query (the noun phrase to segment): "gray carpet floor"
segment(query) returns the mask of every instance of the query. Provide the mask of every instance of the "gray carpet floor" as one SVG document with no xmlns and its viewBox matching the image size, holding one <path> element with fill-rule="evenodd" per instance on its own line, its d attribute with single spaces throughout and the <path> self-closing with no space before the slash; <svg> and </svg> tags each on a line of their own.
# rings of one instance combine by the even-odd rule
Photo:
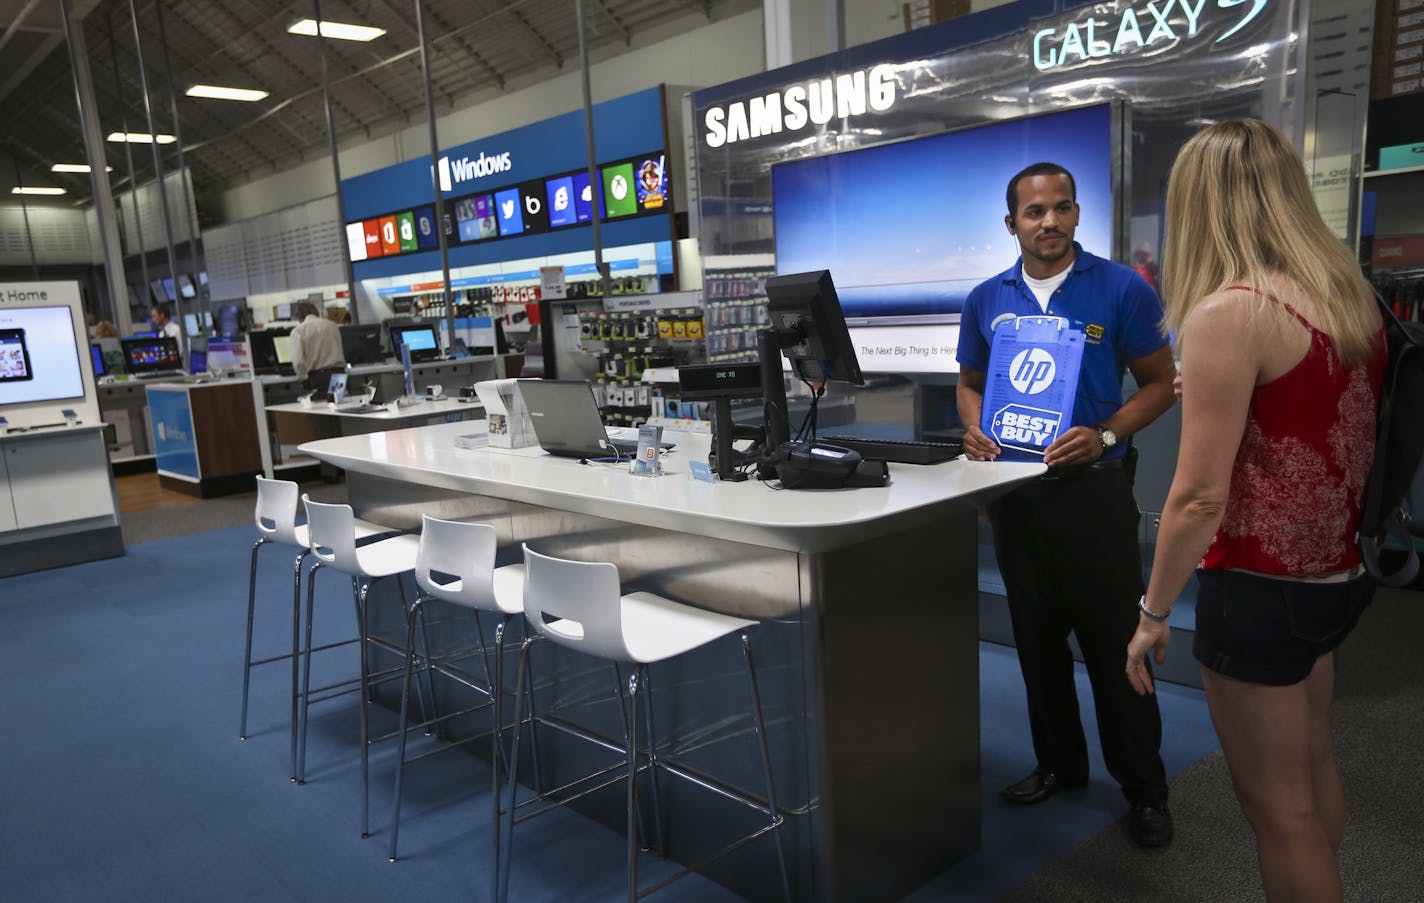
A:
<svg viewBox="0 0 1424 903">
<path fill-rule="evenodd" d="M 1420 903 L 1424 898 L 1424 659 L 1417 647 L 1424 634 L 1424 593 L 1381 589 L 1358 627 L 1340 651 L 1332 722 L 1337 756 L 1350 813 L 1340 858 L 1346 900 L 1364 903 Z M 1043 870 L 1004 899 L 1008 903 L 1102 903 L 1149 901 L 1156 903 L 1246 902 L 1264 900 L 1251 833 L 1236 803 L 1219 749 L 1171 782 L 1171 803 L 1177 830 L 1175 842 L 1163 851 L 1142 851 L 1131 845 L 1121 823 L 1096 835 Z M 1190 655 L 1187 649 L 1170 649 L 1169 655 Z"/>
<path fill-rule="evenodd" d="M 1346 792 L 1350 818 L 1340 856 L 1346 900 L 1362 903 L 1421 903 L 1424 899 L 1424 660 L 1417 647 L 1424 634 L 1424 593 L 1382 589 L 1338 657 L 1338 680 L 1333 716 L 1336 752 Z M 1004 898 L 1005 903 L 1214 903 L 1264 900 L 1251 834 L 1232 793 L 1224 760 L 1218 750 L 1192 767 L 1170 784 L 1177 839 L 1164 851 L 1145 851 L 1131 845 L 1121 823 L 1104 830 L 1047 867 Z M 252 522 L 255 492 L 122 517 L 125 543 L 133 544 Z M 346 486 L 318 482 L 303 483 L 302 489 L 321 501 L 345 502 Z M 1190 655 L 1189 649 L 1171 649 L 1169 655 Z"/>
</svg>

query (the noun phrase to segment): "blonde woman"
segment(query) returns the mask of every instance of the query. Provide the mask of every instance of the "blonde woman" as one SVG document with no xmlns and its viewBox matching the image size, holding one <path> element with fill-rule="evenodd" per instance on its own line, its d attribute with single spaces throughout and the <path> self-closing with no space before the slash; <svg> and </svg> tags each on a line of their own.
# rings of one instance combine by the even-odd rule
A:
<svg viewBox="0 0 1424 903">
<path fill-rule="evenodd" d="M 1326 227 L 1315 206 L 1301 162 L 1281 133 L 1260 121 L 1241 120 L 1214 125 L 1189 140 L 1174 163 L 1168 189 L 1163 281 L 1167 326 L 1177 333 L 1182 362 L 1182 434 L 1177 468 L 1163 514 L 1151 578 L 1127 657 L 1127 677 L 1140 694 L 1154 691 L 1145 656 L 1163 663 L 1168 640 L 1167 614 L 1194 569 L 1198 579 L 1194 654 L 1200 663 L 1207 699 L 1241 809 L 1252 827 L 1268 901 L 1340 901 L 1342 892 L 1336 854 L 1345 828 L 1345 804 L 1328 731 L 1335 649 L 1353 627 L 1374 592 L 1353 541 L 1375 438 L 1377 405 L 1386 356 L 1380 316 L 1353 257 Z"/>
</svg>

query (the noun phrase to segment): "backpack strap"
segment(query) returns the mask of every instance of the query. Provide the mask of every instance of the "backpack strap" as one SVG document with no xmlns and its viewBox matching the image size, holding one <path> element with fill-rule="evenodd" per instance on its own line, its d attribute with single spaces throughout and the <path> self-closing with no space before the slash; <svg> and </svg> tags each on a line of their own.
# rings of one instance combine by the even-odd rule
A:
<svg viewBox="0 0 1424 903">
<path fill-rule="evenodd" d="M 1393 587 L 1405 586 L 1419 574 L 1420 561 L 1409 526 L 1410 518 L 1402 506 L 1388 512 L 1382 512 L 1385 469 L 1376 465 L 1370 471 L 1361 508 L 1360 532 L 1356 536 L 1357 545 L 1368 573 L 1381 583 Z M 1398 379 L 1398 369 L 1392 368 L 1387 374 L 1388 382 L 1382 388 L 1382 403 L 1379 411 L 1376 457 L 1389 448 L 1395 387 L 1394 381 Z M 1393 572 L 1385 572 L 1380 565 L 1381 536 L 1395 541 L 1407 555 L 1405 561 Z M 1400 335 L 1407 334 L 1402 324 L 1375 289 L 1374 294 L 1383 316 L 1386 335 L 1393 329 Z"/>
</svg>

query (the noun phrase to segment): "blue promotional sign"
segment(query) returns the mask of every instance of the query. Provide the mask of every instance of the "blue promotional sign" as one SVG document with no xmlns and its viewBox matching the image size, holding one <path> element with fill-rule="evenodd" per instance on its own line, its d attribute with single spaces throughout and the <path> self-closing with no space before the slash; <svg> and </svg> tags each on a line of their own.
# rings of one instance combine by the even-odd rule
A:
<svg viewBox="0 0 1424 903">
<path fill-rule="evenodd" d="M 151 389 L 146 393 L 151 419 L 153 445 L 158 471 L 200 479 L 197 452 L 188 395 L 186 391 L 160 390 Z"/>
<path fill-rule="evenodd" d="M 1084 346 L 1084 332 L 1071 328 L 1066 318 L 1037 316 L 1007 319 L 994 330 L 980 428 L 1003 448 L 1040 456 L 1071 422 Z"/>
</svg>

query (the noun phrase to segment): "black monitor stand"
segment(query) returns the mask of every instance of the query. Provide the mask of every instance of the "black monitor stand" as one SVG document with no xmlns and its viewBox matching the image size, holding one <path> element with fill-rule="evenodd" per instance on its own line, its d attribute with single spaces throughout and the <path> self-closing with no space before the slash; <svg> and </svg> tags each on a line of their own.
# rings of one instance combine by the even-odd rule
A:
<svg viewBox="0 0 1424 903">
<path fill-rule="evenodd" d="M 735 468 L 733 444 L 733 426 L 730 403 L 731 399 L 727 397 L 717 397 L 714 403 L 714 436 L 718 478 L 723 481 L 745 481 L 748 475 Z"/>
<path fill-rule="evenodd" d="M 773 480 L 778 478 L 776 468 L 770 461 L 777 449 L 790 439 L 789 415 L 784 376 L 781 365 L 782 355 L 782 340 L 771 328 L 758 331 L 758 351 L 763 391 L 764 415 L 764 442 L 762 450 L 762 459 L 758 471 L 758 480 Z"/>
</svg>

